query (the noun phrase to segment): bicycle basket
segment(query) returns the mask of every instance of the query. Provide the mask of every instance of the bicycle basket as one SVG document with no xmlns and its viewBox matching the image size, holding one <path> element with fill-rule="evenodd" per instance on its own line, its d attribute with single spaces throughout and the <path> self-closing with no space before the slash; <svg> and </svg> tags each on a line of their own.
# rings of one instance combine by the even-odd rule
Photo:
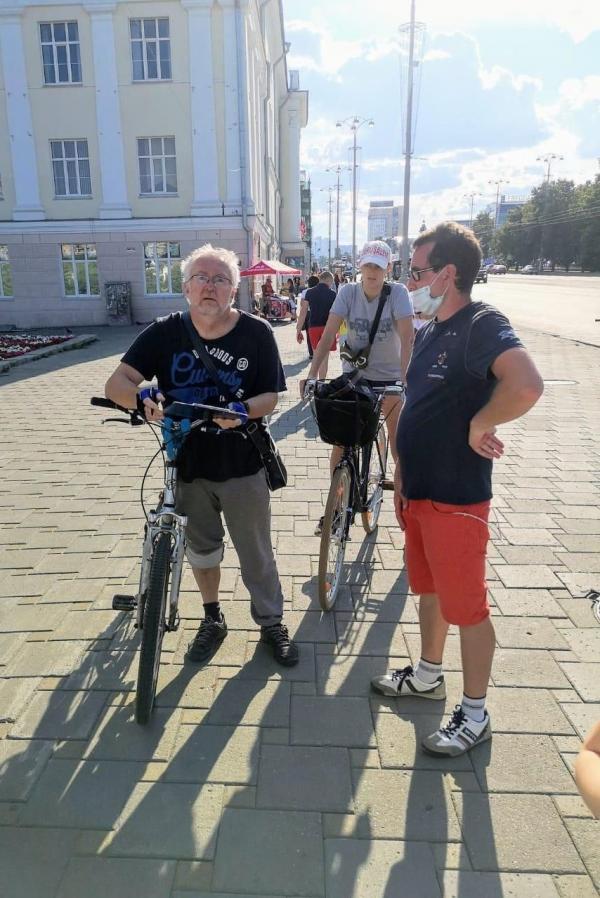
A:
<svg viewBox="0 0 600 898">
<path fill-rule="evenodd" d="M 314 400 L 315 415 L 321 439 L 326 443 L 342 446 L 363 446 L 373 441 L 376 435 L 379 422 L 379 409 L 376 396 L 367 384 L 362 383 L 337 395 L 330 389 L 332 384 L 326 385 L 319 391 L 315 393 Z M 328 395 L 333 392 L 334 396 Z"/>
</svg>

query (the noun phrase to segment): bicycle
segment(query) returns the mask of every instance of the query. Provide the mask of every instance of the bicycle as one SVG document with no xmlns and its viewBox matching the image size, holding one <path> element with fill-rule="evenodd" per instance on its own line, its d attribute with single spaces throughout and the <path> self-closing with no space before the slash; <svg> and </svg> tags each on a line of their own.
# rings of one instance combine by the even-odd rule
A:
<svg viewBox="0 0 600 898">
<path fill-rule="evenodd" d="M 141 485 L 141 504 L 146 519 L 144 532 L 138 592 L 134 595 L 116 594 L 112 601 L 112 608 L 117 611 L 136 612 L 136 628 L 141 630 L 141 646 L 136 689 L 135 717 L 137 724 L 146 725 L 150 719 L 154 705 L 164 633 L 178 630 L 179 624 L 178 603 L 185 548 L 186 516 L 178 514 L 175 509 L 178 457 L 185 440 L 196 427 L 208 425 L 214 416 L 233 419 L 238 415 L 226 409 L 199 403 L 172 402 L 164 407 L 165 417 L 161 425 L 150 424 L 137 410 L 128 410 L 105 398 L 93 397 L 90 401 L 92 405 L 117 410 L 126 414 L 127 418 L 107 418 L 101 423 L 116 422 L 136 426 L 146 424 L 162 433 L 162 442 L 158 437 L 159 449 L 148 465 Z M 146 514 L 143 498 L 144 482 L 151 465 L 160 452 L 163 456 L 164 486 L 160 492 L 156 508 Z"/>
<path fill-rule="evenodd" d="M 370 534 L 377 530 L 384 490 L 394 488 L 386 478 L 389 443 L 381 410 L 385 395 L 402 395 L 405 389 L 400 385 L 371 388 L 376 396 L 375 403 L 354 405 L 349 419 L 336 428 L 335 417 L 343 412 L 338 400 L 318 396 L 319 385 L 318 381 L 310 402 L 322 439 L 343 447 L 343 456 L 334 469 L 324 513 L 321 534 L 318 573 L 318 595 L 322 611 L 330 611 L 335 603 L 340 585 L 345 552 L 351 526 L 359 512 L 365 533 Z"/>
</svg>

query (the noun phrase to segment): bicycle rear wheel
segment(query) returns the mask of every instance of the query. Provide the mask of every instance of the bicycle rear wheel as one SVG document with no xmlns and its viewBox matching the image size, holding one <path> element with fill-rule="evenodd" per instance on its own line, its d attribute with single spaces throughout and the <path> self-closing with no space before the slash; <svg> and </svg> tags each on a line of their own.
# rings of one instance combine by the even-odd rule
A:
<svg viewBox="0 0 600 898">
<path fill-rule="evenodd" d="M 364 509 L 361 514 L 363 527 L 367 534 L 373 533 L 377 527 L 383 499 L 383 482 L 385 478 L 387 465 L 388 443 L 387 433 L 382 423 L 378 430 L 376 438 L 371 445 L 363 449 L 361 460 L 361 485 L 366 485 L 364 491 Z"/>
<path fill-rule="evenodd" d="M 351 491 L 351 473 L 346 464 L 334 471 L 324 514 L 321 538 L 318 575 L 318 585 L 319 601 L 323 611 L 330 611 L 335 602 L 341 580 L 347 534 L 347 509 L 350 503 Z"/>
<path fill-rule="evenodd" d="M 168 532 L 160 532 L 154 544 L 147 590 L 145 596 L 140 658 L 137 683 L 135 718 L 138 724 L 148 724 L 154 705 L 162 644 L 165 628 L 165 617 L 170 568 L 171 540 Z"/>
</svg>

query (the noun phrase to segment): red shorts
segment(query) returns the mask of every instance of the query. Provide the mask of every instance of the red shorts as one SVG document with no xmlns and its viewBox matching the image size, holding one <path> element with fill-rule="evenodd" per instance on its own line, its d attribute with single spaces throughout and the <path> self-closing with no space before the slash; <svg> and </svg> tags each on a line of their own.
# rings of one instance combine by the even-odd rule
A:
<svg viewBox="0 0 600 898">
<path fill-rule="evenodd" d="M 437 594 L 443 618 L 449 623 L 461 626 L 475 625 L 489 616 L 486 581 L 486 547 L 489 535 L 487 523 L 490 509 L 490 501 L 467 505 L 455 505 L 424 500 L 409 500 L 403 516 L 406 525 L 405 536 L 405 558 L 410 588 L 416 594 Z"/>
<path fill-rule="evenodd" d="M 313 351 L 317 348 L 324 331 L 324 326 L 319 327 L 309 327 L 308 332 Z M 330 348 L 330 351 L 335 351 L 337 348 L 337 334 Z"/>
</svg>

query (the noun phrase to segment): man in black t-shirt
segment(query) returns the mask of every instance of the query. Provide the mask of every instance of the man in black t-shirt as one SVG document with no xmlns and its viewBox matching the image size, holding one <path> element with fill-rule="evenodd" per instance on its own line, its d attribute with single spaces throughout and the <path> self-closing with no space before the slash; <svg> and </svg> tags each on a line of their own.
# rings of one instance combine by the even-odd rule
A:
<svg viewBox="0 0 600 898">
<path fill-rule="evenodd" d="M 297 321 L 297 340 L 300 344 L 303 340 L 302 332 L 306 317 L 309 316 L 309 324 L 307 333 L 314 353 L 320 341 L 332 306 L 336 298 L 336 294 L 333 288 L 334 281 L 332 274 L 328 271 L 322 271 L 319 276 L 319 281 L 317 285 L 307 290 L 300 304 L 300 309 Z M 326 355 L 317 375 L 320 379 L 325 379 L 327 375 L 328 363 L 328 355 Z M 334 339 L 329 351 L 335 351 L 337 347 L 337 339 Z"/>
<path fill-rule="evenodd" d="M 391 696 L 414 696 L 443 700 L 446 696 L 441 662 L 449 623 L 459 626 L 464 685 L 463 697 L 447 724 L 423 740 L 422 747 L 429 754 L 454 758 L 491 737 L 491 722 L 485 704 L 495 644 L 495 634 L 489 614 L 485 576 L 492 465 L 505 448 L 496 435 L 496 426 L 524 415 L 543 394 L 543 381 L 505 316 L 486 304 L 472 301 L 470 293 L 481 262 L 481 250 L 473 232 L 454 223 L 443 223 L 414 241 L 409 283 L 414 309 L 430 322 L 417 333 L 407 376 L 406 400 L 397 429 L 398 462 L 395 473 L 395 513 L 405 534 L 405 560 L 411 590 L 420 595 L 421 656 L 416 668 L 406 667 L 373 679 L 374 689 Z"/>
<path fill-rule="evenodd" d="M 285 378 L 271 325 L 234 308 L 232 303 L 239 280 L 239 269 L 234 252 L 206 245 L 191 253 L 182 265 L 184 292 L 190 307 L 191 322 L 214 364 L 220 382 L 217 386 L 198 355 L 178 313 L 155 321 L 137 337 L 106 384 L 106 396 L 127 409 L 139 405 L 138 389 L 143 381 L 157 380 L 159 395 L 142 398 L 147 420 L 163 420 L 162 401 L 200 402 L 225 407 L 240 414 L 236 419 L 215 417 L 213 429 L 195 429 L 187 439 L 178 457 L 177 510 L 187 516 L 186 553 L 202 596 L 205 617 L 187 652 L 191 661 L 205 661 L 214 653 L 228 632 L 219 602 L 220 566 L 224 553 L 222 513 L 239 558 L 241 577 L 250 595 L 252 617 L 261 627 L 261 639 L 272 647 L 277 662 L 291 667 L 298 662 L 298 650 L 282 623 L 283 595 L 273 553 L 270 526 L 270 496 L 260 454 L 244 428 L 248 418 L 264 428 L 263 417 L 273 412 L 280 392 L 286 389 Z"/>
</svg>

